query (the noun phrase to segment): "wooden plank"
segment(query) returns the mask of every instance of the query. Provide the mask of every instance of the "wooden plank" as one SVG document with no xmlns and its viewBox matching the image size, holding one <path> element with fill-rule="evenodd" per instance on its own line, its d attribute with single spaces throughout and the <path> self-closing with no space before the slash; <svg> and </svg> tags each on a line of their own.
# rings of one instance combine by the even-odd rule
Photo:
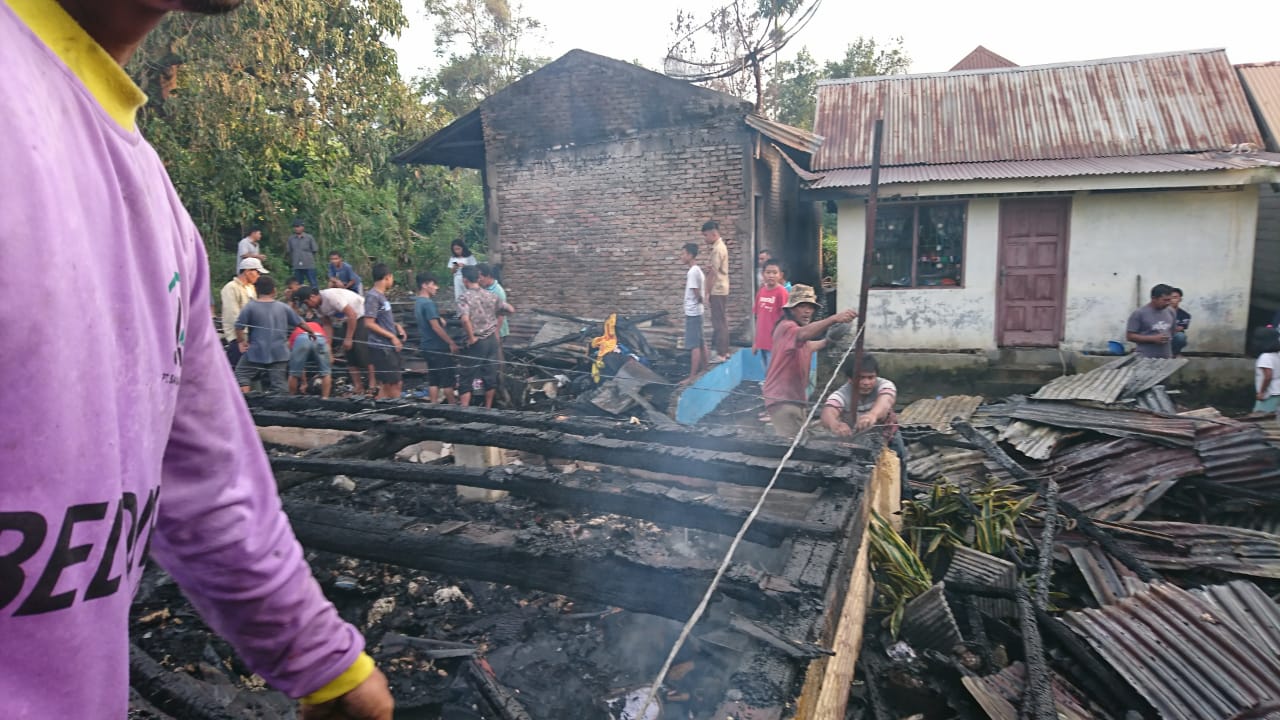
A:
<svg viewBox="0 0 1280 720">
<path fill-rule="evenodd" d="M 433 465 L 388 461 L 370 461 L 346 459 L 314 459 L 273 455 L 271 461 L 273 469 L 320 474 L 343 474 L 355 477 L 424 484 L 453 485 L 509 492 L 515 495 L 552 505 L 615 514 L 728 535 L 736 534 L 750 510 L 731 504 L 713 493 L 688 490 L 636 480 L 620 473 L 580 471 L 567 475 L 529 467 L 472 468 L 454 465 Z M 829 524 L 762 515 L 755 520 L 746 537 L 749 541 L 776 547 L 786 538 L 801 534 L 819 537 L 832 537 L 839 529 Z"/>
<path fill-rule="evenodd" d="M 539 529 L 518 530 L 474 524 L 443 536 L 419 519 L 391 514 L 363 512 L 315 503 L 292 501 L 284 506 L 299 542 L 309 548 L 456 577 L 465 577 L 549 592 L 683 621 L 693 611 L 717 570 L 714 561 L 672 557 L 657 543 L 599 533 L 590 537 L 567 537 Z M 721 581 L 718 591 L 767 617 L 781 616 L 786 605 L 799 602 L 803 592 L 779 587 L 768 574 L 742 566 L 732 566 Z"/>
<path fill-rule="evenodd" d="M 647 424 L 635 424 L 626 419 L 576 416 L 564 413 L 531 412 L 425 403 L 392 403 L 355 399 L 338 399 L 322 400 L 308 396 L 256 395 L 247 396 L 250 409 L 299 412 L 318 411 L 387 415 L 416 418 L 437 418 L 460 422 L 481 422 L 512 427 L 522 427 L 540 430 L 556 430 L 567 433 L 745 454 L 773 458 L 782 458 L 791 443 L 772 434 L 746 431 L 725 427 L 700 427 L 695 430 L 680 428 L 657 428 Z M 796 460 L 829 464 L 843 464 L 853 459 L 871 461 L 873 457 L 868 450 L 811 438 L 798 447 L 792 457 Z"/>
<path fill-rule="evenodd" d="M 777 460 L 741 454 L 593 436 L 583 437 L 558 431 L 506 426 L 475 422 L 461 424 L 442 419 L 407 419 L 384 415 L 369 415 L 357 418 L 334 413 L 318 412 L 303 414 L 258 410 L 252 413 L 259 424 L 351 430 L 376 430 L 414 442 L 432 440 L 462 444 L 481 444 L 554 457 L 585 460 L 590 462 L 622 466 L 751 486 L 766 486 L 776 471 Z M 779 476 L 776 487 L 810 493 L 819 488 L 851 491 L 861 478 L 857 469 L 804 462 L 790 461 Z"/>
<path fill-rule="evenodd" d="M 375 458 L 392 456 L 412 443 L 412 439 L 375 432 L 350 436 L 335 444 L 308 451 L 299 457 L 311 459 L 346 458 L 356 457 Z M 276 472 L 277 488 L 284 490 L 313 479 L 324 476 L 313 472 Z"/>
<path fill-rule="evenodd" d="M 873 508 L 888 520 L 900 507 L 899 459 L 891 450 L 883 447 L 861 506 L 856 528 L 857 552 L 833 638 L 829 646 L 835 651 L 834 657 L 811 661 L 797 709 L 796 720 L 842 720 L 845 716 L 849 693 L 861 648 L 867 609 L 872 595 L 872 582 L 870 571 L 868 526 Z"/>
</svg>

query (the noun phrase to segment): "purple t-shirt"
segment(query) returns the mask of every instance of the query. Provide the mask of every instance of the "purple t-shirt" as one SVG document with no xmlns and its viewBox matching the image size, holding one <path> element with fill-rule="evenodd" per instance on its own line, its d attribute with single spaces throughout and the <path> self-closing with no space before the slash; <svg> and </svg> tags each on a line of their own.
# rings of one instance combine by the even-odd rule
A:
<svg viewBox="0 0 1280 720">
<path fill-rule="evenodd" d="M 0 263 L 13 270 L 2 281 L 6 298 L 32 298 L 27 311 L 7 316 L 0 338 L 0 372 L 5 378 L 0 439 L 0 717 L 119 719 L 126 715 L 128 690 L 128 611 L 148 554 L 173 576 L 209 625 L 232 643 L 251 669 L 294 698 L 315 691 L 353 665 L 364 641 L 323 596 L 287 523 L 265 453 L 223 353 L 210 316 L 210 281 L 203 244 L 156 154 L 139 133 L 114 121 L 75 73 L 4 4 L 0 2 L 0 42 L 6 67 L 0 77 L 0 219 Z M 70 55 L 105 54 L 83 33 L 63 32 L 53 41 Z M 65 323 L 89 308 L 112 322 Z"/>
</svg>

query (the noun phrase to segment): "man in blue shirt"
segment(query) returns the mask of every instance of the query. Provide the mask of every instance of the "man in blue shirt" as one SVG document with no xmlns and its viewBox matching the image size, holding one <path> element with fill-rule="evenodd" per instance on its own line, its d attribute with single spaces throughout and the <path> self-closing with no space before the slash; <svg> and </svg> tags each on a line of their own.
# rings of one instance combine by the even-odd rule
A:
<svg viewBox="0 0 1280 720">
<path fill-rule="evenodd" d="M 329 256 L 328 272 L 332 287 L 341 287 L 352 291 L 358 294 L 362 294 L 362 286 L 361 279 L 350 264 L 346 263 L 338 252 L 332 252 Z M 335 279 L 338 284 L 334 284 Z"/>
<path fill-rule="evenodd" d="M 459 351 L 459 347 L 449 334 L 433 298 L 439 288 L 437 279 L 432 274 L 420 273 L 416 278 L 419 289 L 414 311 L 421 335 L 420 349 L 428 365 L 428 402 L 437 403 L 442 389 L 446 404 L 454 404 L 456 380 L 456 363 L 454 357 Z"/>
</svg>

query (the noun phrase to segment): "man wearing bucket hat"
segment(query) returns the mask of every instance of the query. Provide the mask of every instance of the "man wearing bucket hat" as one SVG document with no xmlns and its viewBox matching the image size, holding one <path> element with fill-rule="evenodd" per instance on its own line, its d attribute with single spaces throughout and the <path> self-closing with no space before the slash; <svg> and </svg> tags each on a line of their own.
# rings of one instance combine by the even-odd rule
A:
<svg viewBox="0 0 1280 720">
<path fill-rule="evenodd" d="M 765 405 L 775 432 L 784 437 L 795 437 L 804 424 L 808 395 L 807 391 L 812 353 L 826 346 L 825 333 L 834 326 L 851 323 L 858 315 L 850 308 L 818 321 L 812 321 L 819 307 L 815 291 L 808 285 L 798 284 L 792 287 L 788 301 L 784 306 L 784 317 L 776 326 L 773 336 L 773 355 L 763 386 Z"/>
<path fill-rule="evenodd" d="M 257 296 L 253 285 L 262 274 L 269 274 L 258 258 L 245 258 L 240 261 L 238 267 L 238 275 L 223 286 L 220 293 L 222 306 L 222 328 L 228 360 L 234 368 L 239 360 L 241 353 L 235 331 L 235 323 L 244 307 Z"/>
</svg>

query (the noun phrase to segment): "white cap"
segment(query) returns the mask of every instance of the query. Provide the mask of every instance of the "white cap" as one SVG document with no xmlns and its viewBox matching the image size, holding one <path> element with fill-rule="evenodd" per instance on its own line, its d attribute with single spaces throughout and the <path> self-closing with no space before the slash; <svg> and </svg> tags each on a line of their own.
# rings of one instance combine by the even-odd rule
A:
<svg viewBox="0 0 1280 720">
<path fill-rule="evenodd" d="M 270 274 L 269 270 L 266 270 L 259 259 L 255 258 L 246 258 L 241 260 L 238 267 L 238 271 L 242 272 L 246 270 L 256 270 L 263 274 Z"/>
</svg>

